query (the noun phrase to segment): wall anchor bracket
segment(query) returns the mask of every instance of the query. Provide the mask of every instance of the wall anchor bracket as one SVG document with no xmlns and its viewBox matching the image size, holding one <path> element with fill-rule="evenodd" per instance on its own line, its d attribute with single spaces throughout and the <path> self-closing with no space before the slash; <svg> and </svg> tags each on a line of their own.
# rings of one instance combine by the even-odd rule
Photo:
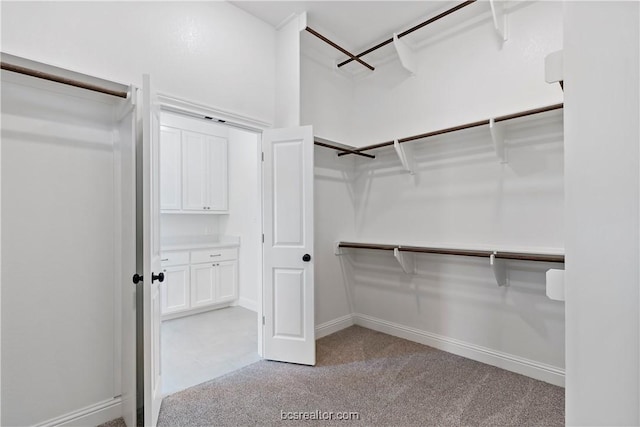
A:
<svg viewBox="0 0 640 427">
<path fill-rule="evenodd" d="M 415 53 L 407 43 L 401 40 L 400 40 L 395 32 L 393 35 L 393 43 L 401 63 L 402 67 L 406 69 L 412 76 L 416 75 L 418 66 L 417 65 L 417 61 Z"/>
<path fill-rule="evenodd" d="M 503 123 L 496 123 L 492 117 L 490 120 L 489 127 L 496 154 L 500 159 L 501 163 L 507 163 L 505 141 L 505 131 Z"/>
<path fill-rule="evenodd" d="M 412 253 L 403 252 L 398 248 L 394 248 L 394 256 L 402 268 L 405 273 L 410 274 L 415 274 L 415 259 Z"/>
<path fill-rule="evenodd" d="M 492 268 L 498 286 L 503 287 L 508 287 L 509 285 L 504 261 L 496 258 L 497 252 L 495 252 L 490 255 L 490 264 Z"/>
<path fill-rule="evenodd" d="M 505 12 L 505 1 L 501 0 L 489 0 L 490 3 L 495 31 L 503 42 L 508 40 L 507 29 L 507 15 Z"/>
<path fill-rule="evenodd" d="M 404 169 L 408 171 L 411 175 L 415 174 L 415 163 L 412 148 L 406 145 L 400 144 L 396 138 L 394 141 L 394 147 L 397 154 L 401 162 Z"/>
</svg>

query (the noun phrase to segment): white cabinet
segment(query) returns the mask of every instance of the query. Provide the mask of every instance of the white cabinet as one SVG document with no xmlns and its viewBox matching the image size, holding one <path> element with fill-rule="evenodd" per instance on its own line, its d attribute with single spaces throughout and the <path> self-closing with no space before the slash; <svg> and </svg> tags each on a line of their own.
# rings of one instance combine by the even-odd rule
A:
<svg viewBox="0 0 640 427">
<path fill-rule="evenodd" d="M 165 279 L 161 286 L 161 312 L 163 316 L 177 317 L 208 309 L 219 308 L 232 302 L 238 298 L 238 248 L 211 248 L 186 251 L 175 251 L 163 252 L 162 263 Z"/>
<path fill-rule="evenodd" d="M 228 213 L 228 129 L 214 124 L 163 113 L 160 141 L 161 179 L 160 183 L 161 211 L 165 213 L 197 213 L 224 214 Z"/>
<path fill-rule="evenodd" d="M 190 291 L 189 268 L 187 264 L 182 266 L 164 267 L 163 271 L 165 278 L 161 286 L 161 314 L 168 314 L 189 309 L 190 297 Z"/>
<path fill-rule="evenodd" d="M 161 210 L 168 211 L 179 211 L 181 208 L 181 159 L 182 155 L 181 146 L 181 134 L 180 130 L 170 127 L 162 126 L 160 140 L 160 192 Z"/>
<path fill-rule="evenodd" d="M 182 210 L 189 211 L 224 212 L 228 210 L 227 142 L 225 138 L 182 130 L 182 167 L 183 171 L 182 192 Z"/>
</svg>

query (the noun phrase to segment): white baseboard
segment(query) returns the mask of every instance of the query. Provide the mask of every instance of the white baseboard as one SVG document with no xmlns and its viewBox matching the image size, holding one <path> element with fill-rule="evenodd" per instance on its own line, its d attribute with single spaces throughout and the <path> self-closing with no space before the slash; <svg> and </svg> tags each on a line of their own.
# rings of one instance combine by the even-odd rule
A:
<svg viewBox="0 0 640 427">
<path fill-rule="evenodd" d="M 354 324 L 394 336 L 423 344 L 441 350 L 494 366 L 562 387 L 565 385 L 565 373 L 564 369 L 531 360 L 510 354 L 501 352 L 484 347 L 421 330 L 361 314 L 353 314 L 353 320 Z"/>
<path fill-rule="evenodd" d="M 244 297 L 239 297 L 237 305 L 257 313 L 258 310 L 258 306 L 257 302 Z"/>
<path fill-rule="evenodd" d="M 315 331 L 315 338 L 318 339 L 323 337 L 329 335 L 353 325 L 354 321 L 353 315 L 349 314 L 344 316 L 343 316 L 321 324 L 316 326 Z"/>
<path fill-rule="evenodd" d="M 86 426 L 96 426 L 117 418 L 122 417 L 121 397 L 106 400 L 66 414 L 37 424 L 37 427 L 55 427 Z"/>
</svg>

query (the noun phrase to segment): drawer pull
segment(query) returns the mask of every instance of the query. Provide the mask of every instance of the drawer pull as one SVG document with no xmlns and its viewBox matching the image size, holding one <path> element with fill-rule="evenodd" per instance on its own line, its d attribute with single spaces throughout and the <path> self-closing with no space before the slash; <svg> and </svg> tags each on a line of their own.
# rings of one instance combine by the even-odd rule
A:
<svg viewBox="0 0 640 427">
<path fill-rule="evenodd" d="M 210 255 L 210 257 L 217 257 L 223 255 L 221 254 L 214 254 Z"/>
<path fill-rule="evenodd" d="M 169 258 L 165 258 L 167 259 L 161 259 L 161 262 L 168 261 L 169 261 Z"/>
</svg>

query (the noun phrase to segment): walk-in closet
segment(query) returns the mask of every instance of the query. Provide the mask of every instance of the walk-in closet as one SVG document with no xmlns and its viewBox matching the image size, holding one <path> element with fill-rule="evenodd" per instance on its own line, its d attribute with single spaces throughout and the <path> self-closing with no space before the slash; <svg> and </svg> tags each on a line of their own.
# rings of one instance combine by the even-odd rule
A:
<svg viewBox="0 0 640 427">
<path fill-rule="evenodd" d="M 68 426 L 294 425 L 307 420 L 318 425 L 640 425 L 640 376 L 640 3 L 625 1 L 423 1 L 1 2 L 0 281 L 0 425 Z"/>
</svg>

